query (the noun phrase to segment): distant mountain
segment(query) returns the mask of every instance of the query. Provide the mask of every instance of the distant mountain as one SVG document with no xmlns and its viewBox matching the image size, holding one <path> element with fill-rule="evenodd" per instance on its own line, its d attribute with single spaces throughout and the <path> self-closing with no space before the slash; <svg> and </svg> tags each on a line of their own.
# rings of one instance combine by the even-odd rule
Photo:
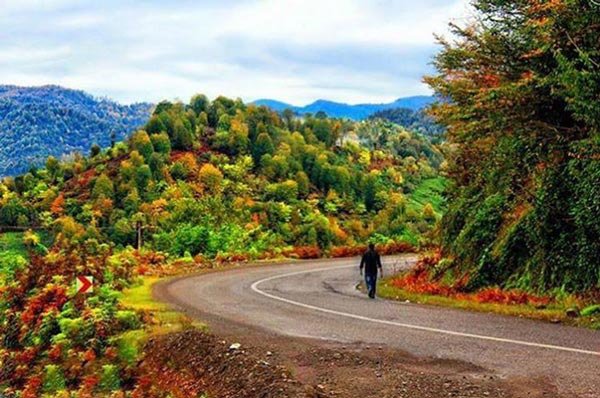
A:
<svg viewBox="0 0 600 398">
<path fill-rule="evenodd" d="M 261 99 L 257 100 L 252 102 L 252 103 L 258 106 L 259 106 L 263 105 L 268 107 L 277 112 L 280 112 L 286 109 L 291 109 L 295 111 L 299 108 L 287 103 L 275 100 L 267 99 Z"/>
<path fill-rule="evenodd" d="M 320 99 L 308 105 L 301 107 L 270 99 L 262 99 L 252 102 L 256 105 L 264 105 L 278 112 L 289 109 L 300 115 L 307 113 L 315 113 L 322 111 L 331 117 L 343 117 L 358 120 L 364 119 L 379 111 L 396 108 L 404 108 L 416 111 L 426 107 L 436 100 L 431 96 L 413 96 L 398 99 L 391 103 L 373 104 L 356 104 L 354 105 L 329 101 Z"/>
<path fill-rule="evenodd" d="M 22 173 L 32 165 L 41 165 L 49 155 L 57 157 L 74 152 L 88 153 L 92 144 L 96 143 L 103 147 L 110 145 L 110 135 L 114 132 L 118 141 L 128 136 L 134 129 L 144 124 L 150 116 L 152 105 L 147 103 L 140 103 L 129 105 L 122 105 L 105 98 L 96 98 L 82 91 L 69 89 L 52 85 L 36 87 L 23 87 L 7 85 L 0 85 L 0 176 L 14 175 Z"/>
</svg>

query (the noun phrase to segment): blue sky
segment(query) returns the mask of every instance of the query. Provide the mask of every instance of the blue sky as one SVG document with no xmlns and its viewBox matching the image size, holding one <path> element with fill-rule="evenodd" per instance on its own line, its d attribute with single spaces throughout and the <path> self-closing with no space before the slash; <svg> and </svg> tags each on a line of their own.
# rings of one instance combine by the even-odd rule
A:
<svg viewBox="0 0 600 398">
<path fill-rule="evenodd" d="M 156 1 L 105 0 L 92 2 L 77 0 L 0 0 L 0 83 L 24 85 L 56 84 L 88 91 L 98 96 L 107 96 L 123 102 L 147 101 L 156 102 L 162 99 L 180 99 L 187 101 L 192 94 L 201 92 L 213 97 L 221 94 L 249 101 L 260 98 L 274 98 L 300 106 L 321 98 L 352 103 L 367 102 L 387 102 L 398 97 L 430 93 L 420 78 L 431 71 L 430 58 L 438 51 L 433 34 L 446 34 L 448 21 L 462 23 L 469 14 L 468 0 L 363 0 L 258 0 Z"/>
</svg>

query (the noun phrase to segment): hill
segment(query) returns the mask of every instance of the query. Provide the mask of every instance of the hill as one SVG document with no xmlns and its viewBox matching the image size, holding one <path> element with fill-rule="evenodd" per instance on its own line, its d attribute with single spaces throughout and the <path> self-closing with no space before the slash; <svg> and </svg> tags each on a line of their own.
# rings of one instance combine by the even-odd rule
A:
<svg viewBox="0 0 600 398">
<path fill-rule="evenodd" d="M 369 119 L 375 119 L 379 118 L 388 120 L 403 127 L 408 130 L 420 133 L 431 138 L 435 138 L 439 139 L 443 134 L 445 129 L 441 125 L 437 124 L 433 118 L 425 113 L 423 110 L 412 110 L 408 108 L 393 108 L 379 111 L 369 116 Z"/>
<path fill-rule="evenodd" d="M 124 139 L 134 130 L 146 121 L 150 113 L 151 105 L 144 103 L 129 105 L 122 105 L 104 98 L 96 98 L 82 91 L 68 89 L 57 86 L 24 87 L 0 85 L 0 161 L 0 176 L 13 175 L 25 172 L 32 165 L 40 166 L 49 155 L 59 158 L 63 155 L 75 152 L 87 153 L 94 143 L 106 148 L 111 142 L 111 134 L 114 133 L 116 141 Z"/>
<path fill-rule="evenodd" d="M 308 113 L 315 114 L 319 112 L 325 112 L 329 117 L 346 118 L 354 120 L 361 120 L 366 118 L 379 111 L 396 108 L 405 108 L 413 111 L 417 111 L 428 106 L 435 101 L 434 97 L 428 96 L 413 96 L 398 99 L 390 103 L 374 104 L 357 104 L 353 105 L 344 103 L 340 103 L 321 99 L 305 106 L 296 106 L 275 100 L 267 99 L 254 100 L 253 104 L 258 105 L 264 105 L 278 112 L 282 112 L 286 109 L 290 109 L 300 116 Z"/>
</svg>

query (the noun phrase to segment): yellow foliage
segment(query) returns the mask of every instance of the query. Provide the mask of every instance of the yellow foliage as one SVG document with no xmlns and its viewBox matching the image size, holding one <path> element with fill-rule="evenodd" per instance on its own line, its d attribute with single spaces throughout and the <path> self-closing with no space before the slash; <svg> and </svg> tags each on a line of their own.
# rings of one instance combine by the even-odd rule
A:
<svg viewBox="0 0 600 398">
<path fill-rule="evenodd" d="M 199 179 L 203 186 L 211 192 L 216 193 L 220 192 L 223 175 L 219 169 L 210 163 L 205 163 L 201 168 L 199 174 Z"/>
<path fill-rule="evenodd" d="M 25 245 L 31 247 L 36 246 L 40 243 L 40 239 L 38 235 L 31 230 L 27 230 L 24 235 L 23 240 Z"/>
</svg>

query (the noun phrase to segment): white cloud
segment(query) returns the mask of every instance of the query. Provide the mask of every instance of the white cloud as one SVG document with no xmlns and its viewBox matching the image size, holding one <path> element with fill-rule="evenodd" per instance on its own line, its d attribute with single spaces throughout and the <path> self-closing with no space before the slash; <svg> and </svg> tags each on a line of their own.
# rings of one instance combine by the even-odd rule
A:
<svg viewBox="0 0 600 398">
<path fill-rule="evenodd" d="M 465 16 L 467 0 L 422 0 L 418 3 L 388 0 L 251 0 L 243 1 L 223 0 L 162 2 L 156 1 L 108 0 L 101 2 L 65 0 L 0 0 L 0 16 L 3 20 L 3 28 L 0 32 L 0 83 L 32 84 L 53 83 L 86 90 L 98 95 L 106 95 L 127 102 L 179 97 L 186 101 L 194 92 L 203 92 L 212 97 L 222 94 L 247 100 L 268 97 L 301 104 L 320 98 L 351 102 L 386 101 L 402 96 L 429 92 L 421 82 L 420 75 L 429 71 L 428 59 L 435 52 L 433 33 L 445 33 L 448 20 Z"/>
</svg>

